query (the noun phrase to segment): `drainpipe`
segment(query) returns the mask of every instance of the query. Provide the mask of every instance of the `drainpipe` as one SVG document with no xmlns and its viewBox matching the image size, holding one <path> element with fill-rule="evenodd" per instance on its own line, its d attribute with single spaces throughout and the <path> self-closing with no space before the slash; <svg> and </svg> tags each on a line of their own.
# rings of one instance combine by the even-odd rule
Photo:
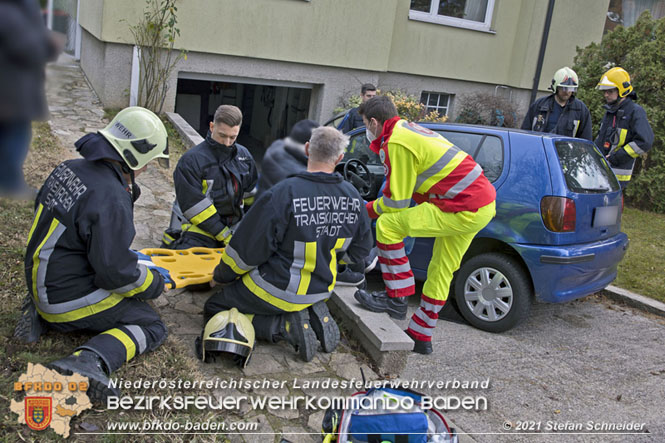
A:
<svg viewBox="0 0 665 443">
<path fill-rule="evenodd" d="M 548 38 L 551 22 L 555 0 L 549 0 L 548 8 L 546 16 L 538 59 L 531 94 L 530 103 L 534 102 L 538 91 L 538 87 L 542 69 Z"/>
</svg>

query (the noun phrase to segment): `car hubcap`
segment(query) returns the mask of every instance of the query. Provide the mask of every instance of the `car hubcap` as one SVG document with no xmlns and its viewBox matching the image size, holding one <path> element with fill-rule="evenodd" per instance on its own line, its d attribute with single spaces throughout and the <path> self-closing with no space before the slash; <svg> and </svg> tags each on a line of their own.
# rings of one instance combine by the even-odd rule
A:
<svg viewBox="0 0 665 443">
<path fill-rule="evenodd" d="M 484 267 L 476 270 L 470 274 L 465 283 L 464 288 L 464 297 L 467 306 L 474 315 L 481 320 L 493 322 L 500 320 L 506 316 L 510 311 L 513 303 L 513 292 L 509 281 L 502 273 L 493 268 Z"/>
</svg>

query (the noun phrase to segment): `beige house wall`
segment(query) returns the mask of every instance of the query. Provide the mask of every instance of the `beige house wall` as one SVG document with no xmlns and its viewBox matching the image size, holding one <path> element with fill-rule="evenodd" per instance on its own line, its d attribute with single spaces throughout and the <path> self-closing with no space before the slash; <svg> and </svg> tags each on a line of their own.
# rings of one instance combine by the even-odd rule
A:
<svg viewBox="0 0 665 443">
<path fill-rule="evenodd" d="M 177 72 L 196 72 L 242 79 L 285 80 L 308 85 L 313 91 L 309 117 L 326 120 L 343 97 L 357 93 L 361 83 L 375 82 L 384 89 L 399 88 L 418 95 L 423 90 L 457 95 L 475 90 L 492 91 L 498 85 L 508 85 L 519 104 L 526 108 L 536 68 L 548 2 L 544 0 L 495 0 L 491 32 L 476 31 L 408 19 L 410 0 L 220 0 L 180 1 L 178 12 L 178 26 L 182 32 L 175 46 L 189 50 L 188 59 L 178 63 Z M 131 57 L 129 25 L 135 23 L 142 13 L 144 2 L 132 0 L 87 0 L 81 3 L 81 24 L 85 31 L 82 66 L 106 106 L 127 106 Z M 578 1 L 574 0 L 556 0 L 539 86 L 542 94 L 549 85 L 553 72 L 561 66 L 572 65 L 576 47 L 600 40 L 609 0 Z M 166 101 L 167 111 L 175 107 L 176 74 L 171 80 L 171 90 Z"/>
</svg>

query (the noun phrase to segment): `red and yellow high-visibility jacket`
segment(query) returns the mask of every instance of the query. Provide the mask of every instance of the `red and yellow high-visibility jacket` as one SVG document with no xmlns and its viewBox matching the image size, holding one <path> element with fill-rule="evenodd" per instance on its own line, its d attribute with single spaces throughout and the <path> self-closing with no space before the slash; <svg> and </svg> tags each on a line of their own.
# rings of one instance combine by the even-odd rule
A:
<svg viewBox="0 0 665 443">
<path fill-rule="evenodd" d="M 412 197 L 417 203 L 430 202 L 445 212 L 474 211 L 494 201 L 496 197 L 496 191 L 484 175 L 481 167 L 466 153 L 452 144 L 440 135 L 416 124 L 396 117 L 385 122 L 382 134 L 370 144 L 371 149 L 379 155 L 384 165 L 384 173 L 386 177 L 386 185 L 382 196 L 366 205 L 370 218 L 376 218 L 383 213 L 400 211 L 409 207 Z"/>
</svg>

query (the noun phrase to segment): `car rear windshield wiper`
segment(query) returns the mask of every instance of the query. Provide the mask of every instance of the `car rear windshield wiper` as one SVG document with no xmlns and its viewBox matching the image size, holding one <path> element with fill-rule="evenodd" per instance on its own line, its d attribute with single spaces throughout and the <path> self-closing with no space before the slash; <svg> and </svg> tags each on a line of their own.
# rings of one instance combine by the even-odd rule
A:
<svg viewBox="0 0 665 443">
<path fill-rule="evenodd" d="M 610 188 L 602 187 L 600 188 L 584 188 L 585 191 L 592 192 L 605 192 L 610 191 Z"/>
</svg>

